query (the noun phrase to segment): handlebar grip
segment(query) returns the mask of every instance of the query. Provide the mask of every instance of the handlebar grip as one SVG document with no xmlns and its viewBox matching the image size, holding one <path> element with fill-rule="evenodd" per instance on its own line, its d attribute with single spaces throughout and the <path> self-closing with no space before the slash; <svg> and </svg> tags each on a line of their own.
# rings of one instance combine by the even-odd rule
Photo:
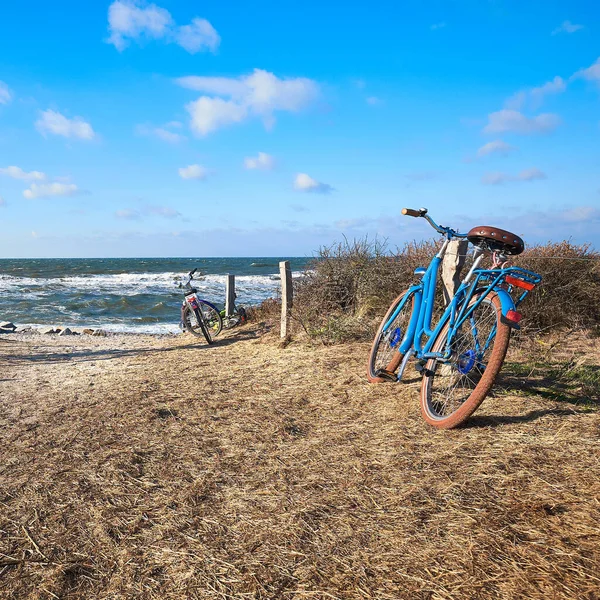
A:
<svg viewBox="0 0 600 600">
<path fill-rule="evenodd" d="M 406 215 L 414 217 L 418 217 L 422 216 L 422 211 L 420 210 L 416 210 L 407 208 L 403 208 L 401 212 L 404 215 Z"/>
</svg>

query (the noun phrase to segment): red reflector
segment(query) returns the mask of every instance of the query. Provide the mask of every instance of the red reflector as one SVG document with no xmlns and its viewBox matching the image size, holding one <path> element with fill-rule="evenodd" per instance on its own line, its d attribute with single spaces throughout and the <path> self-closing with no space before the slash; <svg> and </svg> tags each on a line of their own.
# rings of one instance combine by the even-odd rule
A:
<svg viewBox="0 0 600 600">
<path fill-rule="evenodd" d="M 514 323 L 519 323 L 522 318 L 522 314 L 517 311 L 513 310 L 509 310 L 506 314 L 506 318 L 510 321 Z"/>
<path fill-rule="evenodd" d="M 530 291 L 534 289 L 535 285 L 534 283 L 528 282 L 518 278 L 507 275 L 505 278 L 506 283 L 519 287 L 526 290 Z"/>
</svg>

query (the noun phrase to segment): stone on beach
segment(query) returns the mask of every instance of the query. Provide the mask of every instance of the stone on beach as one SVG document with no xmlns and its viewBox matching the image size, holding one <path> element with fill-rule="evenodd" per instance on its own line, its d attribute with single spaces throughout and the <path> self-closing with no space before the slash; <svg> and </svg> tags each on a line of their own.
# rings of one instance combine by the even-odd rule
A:
<svg viewBox="0 0 600 600">
<path fill-rule="evenodd" d="M 17 328 L 12 322 L 6 321 L 4 322 L 0 322 L 0 330 L 10 330 L 14 332 Z"/>
<path fill-rule="evenodd" d="M 59 336 L 61 336 L 74 335 L 74 334 L 70 328 L 66 327 L 66 328 L 61 331 L 60 330 Z"/>
</svg>

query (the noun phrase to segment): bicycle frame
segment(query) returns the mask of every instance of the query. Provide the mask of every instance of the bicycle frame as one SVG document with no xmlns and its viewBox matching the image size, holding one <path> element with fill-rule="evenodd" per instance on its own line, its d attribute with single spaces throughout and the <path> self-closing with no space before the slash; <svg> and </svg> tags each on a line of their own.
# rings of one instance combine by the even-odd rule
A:
<svg viewBox="0 0 600 600">
<path fill-rule="evenodd" d="M 474 263 L 433 329 L 432 323 L 438 272 L 449 241 L 456 237 L 465 238 L 465 234 L 459 234 L 448 228 L 439 227 L 432 222 L 437 230 L 443 232 L 446 238 L 440 250 L 434 257 L 425 271 L 418 269 L 414 272 L 421 276 L 421 281 L 409 288 L 402 301 L 383 327 L 382 334 L 389 328 L 408 301 L 414 297 L 413 311 L 407 328 L 397 349 L 404 357 L 397 376 L 398 381 L 401 379 L 409 358 L 414 355 L 417 359 L 422 361 L 432 358 L 449 360 L 451 352 L 451 345 L 447 344 L 445 352 L 432 352 L 432 346 L 441 330 L 448 324 L 447 342 L 452 340 L 461 326 L 492 291 L 499 295 L 503 321 L 514 328 L 519 328 L 518 324 L 507 319 L 507 314 L 522 302 L 530 290 L 526 289 L 515 302 L 510 294 L 515 286 L 506 281 L 507 276 L 515 282 L 525 282 L 533 287 L 541 281 L 541 276 L 533 272 L 517 267 L 482 269 L 478 268 L 484 256 L 483 251 L 476 251 Z M 496 334 L 494 326 L 484 346 L 484 350 Z M 480 294 L 476 301 L 471 303 L 476 292 Z"/>
</svg>

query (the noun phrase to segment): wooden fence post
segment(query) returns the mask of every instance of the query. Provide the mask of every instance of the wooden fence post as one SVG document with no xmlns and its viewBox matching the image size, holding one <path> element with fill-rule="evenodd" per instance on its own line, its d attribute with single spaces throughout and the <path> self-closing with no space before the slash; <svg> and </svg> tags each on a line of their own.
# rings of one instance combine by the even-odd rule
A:
<svg viewBox="0 0 600 600">
<path fill-rule="evenodd" d="M 452 239 L 449 243 L 443 259 L 442 268 L 442 279 L 445 304 L 448 304 L 458 289 L 461 280 L 460 275 L 466 259 L 466 255 L 468 247 L 468 241 L 465 239 Z"/>
<path fill-rule="evenodd" d="M 293 288 L 291 268 L 289 261 L 281 261 L 279 264 L 280 269 L 281 289 L 281 300 L 282 304 L 281 315 L 281 325 L 280 336 L 283 340 L 289 335 L 291 327 L 290 326 L 290 318 L 293 301 Z"/>
<path fill-rule="evenodd" d="M 226 293 L 225 312 L 226 316 L 230 316 L 233 314 L 235 303 L 236 294 L 235 293 L 235 275 L 231 274 L 227 274 L 226 287 Z"/>
</svg>

